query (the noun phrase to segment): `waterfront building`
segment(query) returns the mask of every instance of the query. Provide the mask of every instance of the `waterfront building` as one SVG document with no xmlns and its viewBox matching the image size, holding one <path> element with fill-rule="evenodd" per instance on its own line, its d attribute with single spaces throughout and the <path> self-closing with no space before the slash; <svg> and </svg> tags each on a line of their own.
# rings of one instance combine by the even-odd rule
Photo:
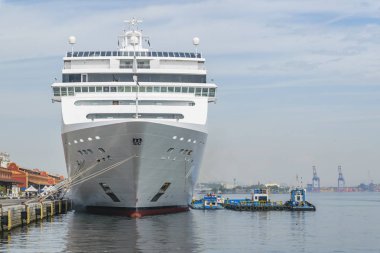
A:
<svg viewBox="0 0 380 253">
<path fill-rule="evenodd" d="M 11 162 L 9 158 L 9 154 L 5 153 L 0 153 L 0 195 L 10 197 L 20 197 L 28 186 L 33 186 L 40 191 L 44 186 L 49 186 L 54 185 L 64 180 L 63 176 L 54 175 L 47 172 L 36 169 L 28 169 L 19 167 L 15 162 Z"/>
</svg>

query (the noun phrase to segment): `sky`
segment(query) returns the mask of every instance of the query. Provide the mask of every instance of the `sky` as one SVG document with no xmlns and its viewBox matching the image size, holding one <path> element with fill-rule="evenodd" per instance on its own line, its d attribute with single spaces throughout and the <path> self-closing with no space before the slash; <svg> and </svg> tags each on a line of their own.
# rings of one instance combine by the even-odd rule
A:
<svg viewBox="0 0 380 253">
<path fill-rule="evenodd" d="M 0 0 L 0 151 L 10 153 L 11 159 L 23 167 L 40 169 L 66 175 L 60 132 L 61 124 L 60 103 L 51 103 L 52 94 L 50 86 L 56 77 L 60 81 L 63 55 L 70 49 L 67 40 L 71 34 L 77 37 L 76 50 L 116 50 L 117 37 L 125 26 L 122 21 L 134 17 L 143 19 L 142 30 L 150 39 L 152 50 L 193 51 L 192 37 L 200 37 L 199 51 L 205 56 L 209 80 L 213 79 L 218 86 L 216 104 L 210 104 L 208 122 L 209 135 L 199 180 L 233 182 L 234 177 L 239 184 L 268 183 L 272 182 L 294 184 L 297 174 L 305 184 L 311 182 L 312 166 L 316 166 L 322 186 L 337 185 L 337 168 L 340 164 L 347 184 L 352 186 L 372 181 L 380 183 L 380 2 L 365 0 L 244 0 L 162 1 L 38 0 Z"/>
</svg>

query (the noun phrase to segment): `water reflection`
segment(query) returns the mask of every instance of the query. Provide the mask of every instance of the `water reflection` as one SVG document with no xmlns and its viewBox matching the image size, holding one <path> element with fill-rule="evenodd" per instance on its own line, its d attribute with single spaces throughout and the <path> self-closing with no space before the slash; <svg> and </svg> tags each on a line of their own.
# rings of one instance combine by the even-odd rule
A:
<svg viewBox="0 0 380 253">
<path fill-rule="evenodd" d="M 196 251 L 197 247 L 192 240 L 193 236 L 193 229 L 191 225 L 193 222 L 193 216 L 185 213 L 147 217 L 139 219 L 132 219 L 124 217 L 120 217 L 104 216 L 78 213 L 70 219 L 68 229 L 66 236 L 66 244 L 64 252 L 79 252 L 85 249 L 89 252 L 148 252 L 157 251 L 161 252 L 176 251 L 186 252 L 190 249 Z"/>
</svg>

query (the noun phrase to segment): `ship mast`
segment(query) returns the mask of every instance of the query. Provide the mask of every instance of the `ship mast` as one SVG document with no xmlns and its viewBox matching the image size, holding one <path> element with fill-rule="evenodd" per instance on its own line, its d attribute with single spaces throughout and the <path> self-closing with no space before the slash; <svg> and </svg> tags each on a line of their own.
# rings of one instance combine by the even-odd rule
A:
<svg viewBox="0 0 380 253">
<path fill-rule="evenodd" d="M 133 31 L 132 32 L 132 35 L 129 40 L 129 43 L 133 46 L 133 50 L 134 54 L 132 70 L 133 74 L 133 81 L 135 82 L 136 86 L 136 100 L 135 98 L 136 109 L 135 118 L 138 119 L 138 104 L 139 86 L 137 72 L 137 68 L 136 49 L 136 44 L 137 46 L 140 42 L 141 38 L 136 32 L 138 28 L 138 23 L 139 23 L 143 22 L 134 18 L 130 20 L 123 21 L 128 23 L 129 25 L 129 30 Z"/>
</svg>

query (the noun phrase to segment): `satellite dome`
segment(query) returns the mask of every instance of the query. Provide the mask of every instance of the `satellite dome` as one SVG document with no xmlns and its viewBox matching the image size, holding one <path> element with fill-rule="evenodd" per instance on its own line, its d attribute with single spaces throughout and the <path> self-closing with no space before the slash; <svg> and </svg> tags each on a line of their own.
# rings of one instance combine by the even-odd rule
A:
<svg viewBox="0 0 380 253">
<path fill-rule="evenodd" d="M 193 44 L 195 45 L 199 45 L 200 41 L 199 37 L 194 37 L 193 40 Z"/>
<path fill-rule="evenodd" d="M 68 39 L 69 44 L 75 44 L 76 42 L 76 37 L 74 36 L 70 36 Z"/>
</svg>

